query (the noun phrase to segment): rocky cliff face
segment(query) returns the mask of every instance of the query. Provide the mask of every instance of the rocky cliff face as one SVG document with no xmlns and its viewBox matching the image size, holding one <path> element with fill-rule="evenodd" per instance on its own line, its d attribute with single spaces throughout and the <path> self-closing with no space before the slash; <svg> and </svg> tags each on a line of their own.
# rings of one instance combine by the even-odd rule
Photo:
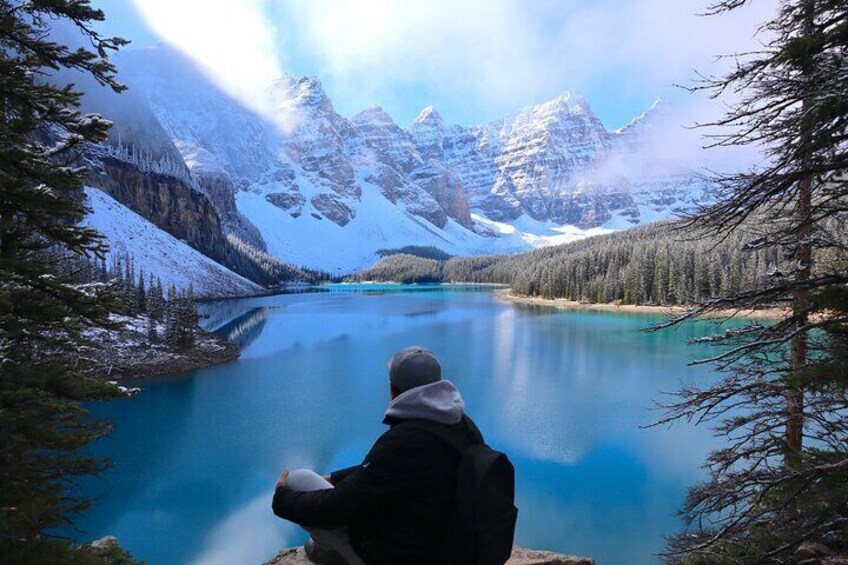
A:
<svg viewBox="0 0 848 565">
<path fill-rule="evenodd" d="M 240 213 L 236 205 L 235 198 L 236 189 L 231 178 L 227 175 L 219 172 L 211 172 L 207 173 L 195 173 L 197 187 L 209 200 L 220 217 L 222 229 L 225 234 L 232 234 L 259 250 L 266 251 L 266 245 L 261 233 L 253 224 Z"/>
<path fill-rule="evenodd" d="M 445 161 L 445 125 L 443 119 L 433 107 L 426 107 L 408 129 L 409 136 L 421 159 L 421 165 L 410 172 L 412 179 L 437 201 L 449 216 L 453 218 L 461 225 L 473 229 L 473 223 L 470 213 L 470 207 L 465 185 L 457 169 L 448 165 Z"/>
<path fill-rule="evenodd" d="M 208 198 L 172 176 L 144 173 L 132 165 L 116 159 L 105 157 L 100 170 L 91 175 L 90 184 L 105 191 L 116 200 L 150 221 L 161 229 L 186 242 L 206 255 L 218 261 L 223 261 L 226 242 L 217 211 Z"/>
<path fill-rule="evenodd" d="M 537 220 L 551 220 L 560 224 L 566 223 L 562 203 L 571 197 L 573 179 L 609 148 L 609 135 L 585 100 L 569 92 L 551 101 L 522 109 L 514 115 L 492 123 L 468 128 L 453 128 L 449 132 L 443 159 L 461 175 L 473 206 L 480 209 L 493 219 L 510 221 L 525 213 Z"/>
</svg>

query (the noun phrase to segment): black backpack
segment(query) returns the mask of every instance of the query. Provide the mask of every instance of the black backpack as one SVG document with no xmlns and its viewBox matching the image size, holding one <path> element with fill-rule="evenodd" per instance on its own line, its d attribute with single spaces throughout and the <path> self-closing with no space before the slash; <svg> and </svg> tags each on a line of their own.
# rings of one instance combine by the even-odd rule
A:
<svg viewBox="0 0 848 565">
<path fill-rule="evenodd" d="M 445 538 L 438 553 L 439 565 L 503 565 L 511 555 L 518 511 L 514 504 L 514 468 L 506 455 L 490 448 L 471 419 L 463 415 L 463 420 L 469 432 L 467 436 L 455 427 L 450 427 L 427 420 L 409 420 L 403 424 L 428 431 L 460 453 L 461 457 L 458 470 L 456 500 Z"/>
</svg>

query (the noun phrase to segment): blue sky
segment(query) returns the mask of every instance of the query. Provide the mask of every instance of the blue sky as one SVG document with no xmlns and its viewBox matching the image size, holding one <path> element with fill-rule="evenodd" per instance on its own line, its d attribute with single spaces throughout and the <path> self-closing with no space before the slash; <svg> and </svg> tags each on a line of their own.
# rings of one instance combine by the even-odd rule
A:
<svg viewBox="0 0 848 565">
<path fill-rule="evenodd" d="M 281 73 L 319 76 L 338 112 L 348 117 L 367 107 L 380 105 L 401 125 L 409 123 L 424 106 L 434 105 L 449 123 L 468 124 L 491 120 L 572 89 L 583 94 L 608 128 L 619 128 L 661 96 L 682 107 L 705 104 L 671 85 L 691 82 L 695 69 L 712 73 L 721 69 L 714 56 L 751 46 L 754 27 L 773 11 L 775 0 L 761 0 L 729 17 L 697 17 L 707 3 L 699 0 L 419 0 L 114 0 L 100 2 L 109 19 L 105 31 L 133 39 L 135 49 L 163 39 L 188 53 L 210 76 L 233 95 L 248 99 L 269 80 Z"/>
</svg>

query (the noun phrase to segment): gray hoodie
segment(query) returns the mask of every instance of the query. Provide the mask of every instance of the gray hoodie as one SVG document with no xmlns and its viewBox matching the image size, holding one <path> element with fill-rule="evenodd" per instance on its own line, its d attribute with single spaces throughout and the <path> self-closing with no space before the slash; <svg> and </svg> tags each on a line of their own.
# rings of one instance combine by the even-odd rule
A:
<svg viewBox="0 0 848 565">
<path fill-rule="evenodd" d="M 462 418 L 464 407 L 464 402 L 458 390 L 450 381 L 441 380 L 433 383 L 412 388 L 400 394 L 392 400 L 386 412 L 386 417 L 402 419 L 422 419 L 448 425 L 457 424 Z"/>
</svg>

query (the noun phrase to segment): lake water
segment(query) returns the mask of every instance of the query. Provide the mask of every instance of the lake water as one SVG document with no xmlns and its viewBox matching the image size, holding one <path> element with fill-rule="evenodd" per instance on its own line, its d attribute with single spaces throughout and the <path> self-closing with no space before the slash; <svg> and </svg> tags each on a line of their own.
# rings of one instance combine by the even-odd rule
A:
<svg viewBox="0 0 848 565">
<path fill-rule="evenodd" d="M 681 525 L 675 514 L 689 485 L 701 479 L 700 463 L 715 441 L 706 428 L 641 429 L 659 414 L 651 408 L 662 392 L 676 390 L 681 382 L 711 378 L 708 369 L 687 367 L 687 362 L 708 352 L 685 342 L 709 329 L 706 322 L 657 333 L 640 332 L 657 317 L 519 307 L 496 301 L 490 288 L 370 287 L 369 293 L 338 286 L 336 291 L 281 295 L 208 304 L 206 324 L 242 346 L 239 360 L 182 376 L 143 381 L 141 395 L 92 408 L 95 416 L 115 421 L 115 433 L 95 445 L 95 452 L 110 456 L 116 465 L 101 479 L 83 482 L 85 493 L 102 498 L 78 523 L 80 540 L 113 534 L 137 557 L 153 565 L 193 563 L 258 565 L 284 547 L 301 543 L 306 535 L 297 527 L 273 517 L 270 508 L 273 485 L 283 467 L 309 467 L 323 472 L 359 462 L 384 427 L 380 423 L 388 401 L 386 361 L 397 349 L 413 344 L 428 346 L 440 356 L 445 376 L 461 389 L 469 411 L 492 446 L 507 452 L 515 465 L 519 514 L 516 542 L 522 546 L 593 556 L 599 564 L 653 564 L 666 536 Z"/>
</svg>

